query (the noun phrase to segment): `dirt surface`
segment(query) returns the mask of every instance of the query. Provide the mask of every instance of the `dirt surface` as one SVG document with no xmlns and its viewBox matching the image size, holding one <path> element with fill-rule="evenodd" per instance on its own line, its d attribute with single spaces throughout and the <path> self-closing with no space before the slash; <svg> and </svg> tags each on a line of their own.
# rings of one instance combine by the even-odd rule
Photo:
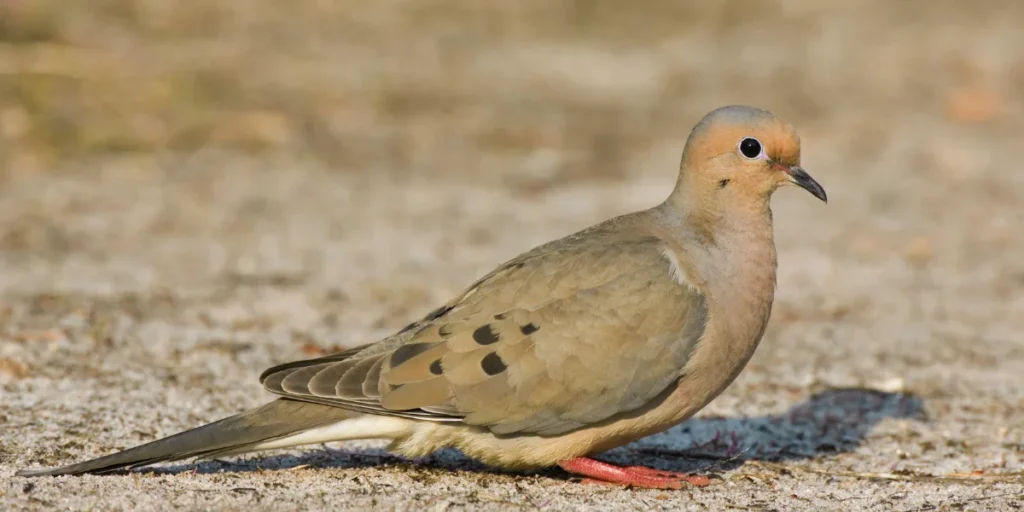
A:
<svg viewBox="0 0 1024 512">
<path fill-rule="evenodd" d="M 235 8 L 161 7 L 166 2 L 94 2 L 95 8 L 0 0 L 0 385 L 0 509 L 139 509 L 296 510 L 337 509 L 1006 510 L 1024 506 L 1024 169 L 1020 155 L 1024 126 L 1024 5 L 1019 2 L 871 1 L 845 4 L 805 1 L 656 2 L 627 12 L 615 2 L 519 2 L 500 8 L 477 2 L 385 1 L 361 8 L 251 0 Z M 683 139 L 702 113 L 727 102 L 764 106 L 793 121 L 804 136 L 804 165 L 830 193 L 827 207 L 800 190 L 782 190 L 773 200 L 780 267 L 776 309 L 762 345 L 741 378 L 695 420 L 605 455 L 611 461 L 712 475 L 712 487 L 679 491 L 629 490 L 582 484 L 557 470 L 527 475 L 494 472 L 453 452 L 412 461 L 388 455 L 380 442 L 334 444 L 235 460 L 177 464 L 125 475 L 25 479 L 12 476 L 17 469 L 66 463 L 111 452 L 223 417 L 268 400 L 256 379 L 266 366 L 379 339 L 430 310 L 496 264 L 541 243 L 612 216 L 656 204 L 671 191 Z"/>
</svg>

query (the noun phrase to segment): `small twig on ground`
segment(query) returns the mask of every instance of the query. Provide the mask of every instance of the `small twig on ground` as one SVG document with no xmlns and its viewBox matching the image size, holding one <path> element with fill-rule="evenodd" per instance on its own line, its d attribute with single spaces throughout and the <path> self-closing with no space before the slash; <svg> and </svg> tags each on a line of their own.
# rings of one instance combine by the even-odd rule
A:
<svg viewBox="0 0 1024 512">
<path fill-rule="evenodd" d="M 741 456 L 749 450 L 745 450 L 733 455 L 724 455 L 711 453 L 657 448 L 640 448 L 635 451 L 651 455 L 670 456 L 724 462 L 740 460 Z"/>
</svg>

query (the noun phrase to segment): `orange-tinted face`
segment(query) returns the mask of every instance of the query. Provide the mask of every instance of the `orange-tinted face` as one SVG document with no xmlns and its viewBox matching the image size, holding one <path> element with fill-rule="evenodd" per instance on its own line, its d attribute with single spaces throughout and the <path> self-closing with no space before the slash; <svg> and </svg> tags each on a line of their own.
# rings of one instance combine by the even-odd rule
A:
<svg viewBox="0 0 1024 512">
<path fill-rule="evenodd" d="M 823 201 L 827 199 L 824 190 L 800 168 L 800 139 L 790 124 L 768 112 L 750 107 L 731 106 L 718 109 L 705 116 L 694 129 L 687 143 L 682 162 L 682 172 L 690 174 L 689 178 L 706 190 L 716 188 L 724 193 L 731 192 L 754 198 L 766 198 L 780 185 L 790 183 L 804 188 Z"/>
</svg>

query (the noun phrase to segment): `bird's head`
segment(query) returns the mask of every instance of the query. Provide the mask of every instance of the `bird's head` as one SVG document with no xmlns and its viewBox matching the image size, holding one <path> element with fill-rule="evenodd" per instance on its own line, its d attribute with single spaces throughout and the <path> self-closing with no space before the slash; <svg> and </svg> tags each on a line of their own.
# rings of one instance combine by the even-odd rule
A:
<svg viewBox="0 0 1024 512">
<path fill-rule="evenodd" d="M 737 201 L 766 204 L 772 193 L 781 185 L 790 184 L 801 187 L 822 201 L 828 202 L 825 191 L 800 165 L 800 140 L 793 126 L 767 111 L 745 106 L 726 106 L 710 112 L 696 125 L 686 143 L 681 164 L 679 189 L 684 188 L 691 199 L 706 203 L 729 203 Z"/>
</svg>

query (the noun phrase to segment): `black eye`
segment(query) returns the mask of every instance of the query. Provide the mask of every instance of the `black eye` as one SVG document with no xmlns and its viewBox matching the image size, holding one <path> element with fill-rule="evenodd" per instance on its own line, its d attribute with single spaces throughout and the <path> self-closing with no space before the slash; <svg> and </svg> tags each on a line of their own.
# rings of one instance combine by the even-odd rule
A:
<svg viewBox="0 0 1024 512">
<path fill-rule="evenodd" d="M 762 145 L 757 139 L 749 137 L 742 140 L 739 145 L 739 149 L 742 155 L 751 159 L 757 158 L 762 153 Z"/>
</svg>

